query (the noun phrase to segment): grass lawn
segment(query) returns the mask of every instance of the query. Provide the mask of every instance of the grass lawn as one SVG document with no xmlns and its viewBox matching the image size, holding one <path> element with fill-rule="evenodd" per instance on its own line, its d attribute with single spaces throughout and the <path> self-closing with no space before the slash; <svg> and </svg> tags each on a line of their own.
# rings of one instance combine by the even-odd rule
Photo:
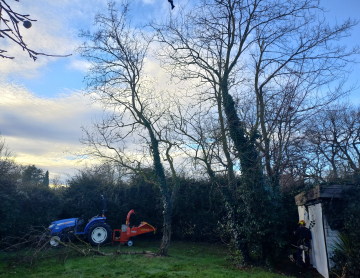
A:
<svg viewBox="0 0 360 278">
<path fill-rule="evenodd" d="M 170 257 L 150 257 L 142 254 L 130 255 L 123 255 L 103 257 L 96 256 L 80 257 L 77 256 L 68 258 L 64 264 L 58 259 L 53 258 L 38 262 L 36 266 L 32 268 L 25 266 L 18 266 L 14 268 L 9 268 L 5 258 L 9 258 L 9 254 L 0 253 L 0 277 L 35 277 L 39 278 L 60 277 L 150 277 L 158 278 L 169 277 L 224 277 L 228 278 L 235 277 L 243 278 L 247 277 L 268 278 L 285 277 L 282 275 L 255 268 L 241 270 L 233 266 L 232 262 L 225 260 L 228 254 L 226 246 L 215 244 L 202 243 L 180 242 L 172 242 L 168 253 Z M 153 241 L 136 241 L 133 247 L 121 246 L 121 251 L 157 251 L 160 243 Z M 118 248 L 114 246 L 101 247 L 101 251 L 109 253 L 113 252 Z"/>
</svg>

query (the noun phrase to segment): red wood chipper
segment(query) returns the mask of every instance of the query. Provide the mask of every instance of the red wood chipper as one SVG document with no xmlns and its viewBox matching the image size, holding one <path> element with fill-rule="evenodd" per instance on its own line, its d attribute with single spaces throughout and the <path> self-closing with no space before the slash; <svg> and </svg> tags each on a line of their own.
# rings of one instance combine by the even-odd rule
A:
<svg viewBox="0 0 360 278">
<path fill-rule="evenodd" d="M 128 246 L 132 246 L 133 242 L 130 238 L 138 235 L 154 231 L 154 233 L 155 233 L 157 229 L 146 222 L 141 222 L 141 223 L 138 227 L 132 226 L 134 227 L 130 228 L 130 222 L 129 222 L 131 214 L 135 214 L 134 210 L 130 210 L 127 216 L 126 223 L 126 225 L 122 225 L 121 229 L 114 229 L 113 231 L 113 235 L 112 246 L 114 243 L 114 241 L 120 241 L 120 243 L 127 243 Z"/>
</svg>

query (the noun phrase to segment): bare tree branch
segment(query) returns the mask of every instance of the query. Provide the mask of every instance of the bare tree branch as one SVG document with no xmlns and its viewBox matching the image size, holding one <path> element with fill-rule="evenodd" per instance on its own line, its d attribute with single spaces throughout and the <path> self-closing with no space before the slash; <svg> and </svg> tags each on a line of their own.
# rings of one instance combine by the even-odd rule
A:
<svg viewBox="0 0 360 278">
<path fill-rule="evenodd" d="M 71 54 L 67 55 L 53 55 L 37 52 L 29 48 L 22 38 L 18 24 L 22 22 L 25 28 L 31 28 L 32 24 L 31 22 L 35 22 L 36 20 L 30 18 L 30 15 L 20 14 L 12 10 L 5 0 L 0 0 L 0 38 L 7 38 L 19 45 L 22 49 L 28 53 L 30 58 L 32 58 L 35 62 L 38 57 L 36 56 L 61 57 L 66 57 L 71 56 Z M 0 57 L 3 58 L 13 59 L 16 57 L 9 56 L 5 54 L 7 51 L 0 48 Z M 5 25 L 5 29 L 1 29 L 2 24 Z M 18 2 L 20 0 L 14 0 Z"/>
</svg>

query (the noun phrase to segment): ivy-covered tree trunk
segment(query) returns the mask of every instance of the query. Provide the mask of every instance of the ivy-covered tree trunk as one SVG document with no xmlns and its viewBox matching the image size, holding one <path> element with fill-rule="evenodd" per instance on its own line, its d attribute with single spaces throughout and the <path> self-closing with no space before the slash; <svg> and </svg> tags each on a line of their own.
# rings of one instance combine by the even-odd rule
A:
<svg viewBox="0 0 360 278">
<path fill-rule="evenodd" d="M 248 138 L 246 134 L 244 125 L 240 120 L 236 112 L 235 103 L 228 91 L 227 77 L 224 77 L 221 87 L 224 110 L 226 115 L 231 138 L 234 144 L 240 162 L 242 175 L 239 195 L 240 196 L 239 200 L 232 199 L 232 203 L 227 204 L 228 212 L 228 222 L 233 235 L 233 238 L 237 247 L 241 253 L 245 264 L 250 263 L 251 259 L 249 255 L 248 236 L 241 233 L 243 231 L 244 219 L 241 214 L 249 214 L 244 217 L 247 218 L 254 218 L 259 221 L 261 216 L 257 214 L 253 207 L 255 201 L 256 194 L 262 191 L 264 184 L 264 177 L 261 169 L 261 165 L 259 160 L 259 156 L 254 143 L 255 138 Z M 242 208 L 240 214 L 240 206 Z M 260 205 L 259 203 L 254 206 Z"/>
<path fill-rule="evenodd" d="M 155 174 L 157 179 L 162 197 L 161 197 L 163 209 L 163 235 L 160 247 L 157 254 L 161 256 L 166 256 L 170 245 L 171 233 L 172 208 L 171 194 L 170 194 L 163 166 L 161 162 L 158 143 L 152 128 L 150 124 L 141 113 L 138 113 L 139 117 L 141 118 L 145 125 L 149 133 L 151 144 L 152 155 L 153 157 Z"/>
<path fill-rule="evenodd" d="M 227 142 L 227 138 L 225 129 L 225 125 L 223 116 L 222 105 L 222 99 L 221 90 L 219 91 L 217 95 L 217 104 L 219 120 L 220 127 L 221 133 L 221 138 L 223 151 L 225 155 L 227 164 L 227 168 L 228 186 L 232 188 L 234 188 L 235 182 L 236 184 L 235 177 L 233 166 L 234 166 L 232 160 L 230 156 L 229 147 Z"/>
<path fill-rule="evenodd" d="M 254 180 L 262 179 L 263 175 L 261 170 L 258 152 L 254 143 L 254 138 L 247 138 L 245 131 L 245 127 L 238 117 L 236 112 L 235 103 L 232 97 L 228 91 L 227 79 L 225 76 L 222 85 L 222 93 L 224 110 L 226 115 L 231 139 L 232 139 L 240 161 L 242 174 L 246 180 Z"/>
</svg>

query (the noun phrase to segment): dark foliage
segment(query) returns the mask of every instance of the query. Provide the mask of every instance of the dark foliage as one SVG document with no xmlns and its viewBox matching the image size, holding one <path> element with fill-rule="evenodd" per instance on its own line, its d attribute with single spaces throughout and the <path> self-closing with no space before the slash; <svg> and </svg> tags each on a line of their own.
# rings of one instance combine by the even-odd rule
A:
<svg viewBox="0 0 360 278">
<path fill-rule="evenodd" d="M 145 182 L 144 178 L 140 175 L 134 175 L 127 183 L 117 182 L 106 182 L 102 175 L 83 172 L 78 175 L 69 181 L 69 186 L 65 191 L 63 197 L 63 209 L 60 218 L 79 217 L 83 215 L 86 219 L 101 213 L 101 204 L 100 195 L 104 193 L 107 203 L 107 221 L 112 228 L 120 228 L 121 224 L 125 224 L 127 214 L 132 208 L 137 213 L 131 216 L 130 225 L 139 225 L 143 220 L 158 228 L 157 237 L 161 235 L 163 222 L 162 219 L 162 207 L 160 190 L 152 184 Z M 178 198 L 175 199 L 174 206 L 172 230 L 172 238 L 176 239 L 199 240 L 219 240 L 219 233 L 218 226 L 219 218 L 223 211 L 223 206 L 221 197 L 215 189 L 211 189 L 210 184 L 204 181 L 196 181 L 188 179 L 181 179 Z M 168 181 L 171 187 L 171 180 L 169 177 Z"/>
<path fill-rule="evenodd" d="M 273 267 L 283 262 L 284 257 L 288 256 L 288 251 L 290 246 L 294 220 L 298 218 L 296 207 L 294 204 L 294 196 L 291 194 L 281 194 L 269 187 L 266 187 L 255 190 L 248 190 L 241 188 L 237 191 L 240 199 L 230 205 L 236 208 L 235 210 L 228 209 L 226 227 L 230 230 L 232 234 L 237 233 L 237 242 L 234 243 L 240 251 L 243 247 L 242 256 L 248 256 L 247 263 L 266 265 Z"/>
<path fill-rule="evenodd" d="M 21 178 L 23 183 L 26 184 L 31 184 L 39 186 L 48 186 L 49 184 L 49 174 L 47 170 L 45 174 L 43 170 L 38 168 L 34 165 L 29 165 L 29 166 L 25 168 L 22 172 L 22 176 Z"/>
<path fill-rule="evenodd" d="M 1 198 L 0 207 L 0 217 L 1 221 L 0 228 L 0 239 L 7 235 L 13 234 L 16 230 L 17 219 L 20 213 L 20 208 L 18 195 L 15 189 L 15 185 L 13 181 L 6 179 L 0 179 L 0 200 Z"/>
<path fill-rule="evenodd" d="M 0 239 L 1 239 L 7 236 L 18 236 L 26 231 L 31 227 L 38 227 L 41 229 L 48 226 L 48 224 L 56 219 L 61 211 L 61 205 L 60 198 L 53 189 L 35 186 L 37 185 L 30 184 L 26 186 L 17 186 L 16 182 L 12 180 L 0 180 L 0 188 L 1 186 L 0 196 L 1 200 L 0 205 Z"/>
<path fill-rule="evenodd" d="M 360 202 L 360 187 L 355 187 L 342 195 L 344 196 L 340 199 L 335 199 L 325 202 L 324 207 L 330 227 L 333 229 L 338 230 L 345 235 L 349 242 L 348 244 L 343 244 L 344 248 L 338 248 L 334 245 L 335 254 L 332 258 L 332 260 L 335 264 L 333 271 L 338 274 L 342 274 L 345 266 L 346 277 L 360 277 L 360 216 L 359 212 Z"/>
<path fill-rule="evenodd" d="M 85 221 L 96 215 L 100 215 L 102 210 L 100 195 L 104 194 L 107 204 L 107 223 L 113 228 L 120 228 L 125 222 L 127 214 L 133 208 L 137 214 L 131 216 L 130 225 L 138 225 L 144 220 L 159 229 L 156 234 L 144 234 L 141 238 L 160 239 L 162 235 L 163 224 L 162 205 L 160 189 L 152 184 L 146 182 L 142 175 L 134 175 L 125 182 L 115 179 L 109 168 L 96 167 L 91 169 L 79 171 L 78 174 L 69 179 L 67 187 L 54 188 L 41 186 L 32 182 L 16 184 L 16 180 L 2 181 L 2 201 L 0 205 L 0 212 L 2 220 L 0 224 L 0 234 L 2 238 L 6 236 L 20 236 L 31 226 L 46 227 L 55 220 L 77 217 L 84 217 Z M 275 194 L 271 188 L 248 192 L 238 189 L 238 197 L 230 199 L 242 198 L 236 202 L 237 207 L 235 221 L 230 221 L 232 216 L 229 212 L 221 188 L 226 188 L 227 179 L 218 177 L 218 184 L 214 185 L 208 181 L 179 178 L 178 194 L 173 203 L 172 230 L 172 239 L 216 242 L 222 239 L 228 242 L 233 233 L 225 234 L 224 228 L 239 232 L 239 241 L 246 244 L 247 250 L 253 263 L 265 261 L 269 264 L 277 264 L 275 259 L 286 253 L 290 240 L 292 229 L 289 225 L 297 215 L 292 195 Z M 149 180 L 153 178 L 153 172 L 145 169 Z M 170 187 L 174 187 L 173 180 L 169 177 L 167 181 Z M 250 208 L 250 213 L 242 213 Z"/>
<path fill-rule="evenodd" d="M 86 221 L 92 217 L 101 214 L 102 206 L 100 195 L 104 194 L 107 204 L 107 222 L 113 228 L 120 228 L 121 224 L 125 224 L 126 216 L 131 209 L 135 210 L 136 214 L 131 216 L 130 224 L 136 226 L 145 221 L 156 227 L 159 231 L 155 234 L 156 239 L 162 236 L 163 221 L 160 189 L 152 184 L 146 182 L 141 175 L 134 175 L 126 183 L 112 179 L 107 172 L 92 169 L 81 171 L 68 181 L 68 186 L 56 189 L 42 186 L 32 183 L 17 184 L 15 180 L 0 180 L 1 189 L 0 216 L 2 220 L 0 224 L 0 239 L 9 236 L 19 236 L 31 226 L 46 227 L 53 221 L 61 219 L 76 217 L 83 217 Z M 219 223 L 224 216 L 223 200 L 218 190 L 205 181 L 197 181 L 189 179 L 180 179 L 178 198 L 174 202 L 172 233 L 172 239 L 178 239 L 200 241 L 215 241 L 220 239 Z M 154 239 L 154 235 L 146 235 L 142 236 Z M 172 179 L 168 178 L 171 187 Z"/>
<path fill-rule="evenodd" d="M 212 241 L 219 240 L 220 234 L 220 230 L 219 223 L 225 215 L 224 210 L 224 204 L 223 199 L 218 189 L 213 186 L 208 182 L 202 181 L 198 181 L 187 179 L 181 179 L 178 194 L 174 204 L 173 219 L 173 234 L 174 238 L 179 239 L 194 240 L 205 241 L 203 240 Z"/>
</svg>

